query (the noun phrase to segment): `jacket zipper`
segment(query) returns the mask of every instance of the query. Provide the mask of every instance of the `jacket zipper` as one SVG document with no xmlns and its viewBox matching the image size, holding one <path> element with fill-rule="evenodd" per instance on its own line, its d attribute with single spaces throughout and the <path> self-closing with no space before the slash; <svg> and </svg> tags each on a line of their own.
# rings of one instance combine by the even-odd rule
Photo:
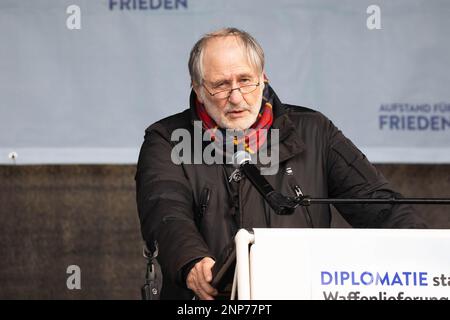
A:
<svg viewBox="0 0 450 320">
<path fill-rule="evenodd" d="M 209 188 L 204 188 L 200 199 L 200 219 L 206 214 L 210 198 L 210 193 L 211 193 Z"/>
<path fill-rule="evenodd" d="M 241 182 L 238 187 L 238 194 L 239 212 L 239 218 L 240 224 L 238 227 L 238 229 L 242 228 L 244 224 L 243 223 L 243 215 L 244 217 L 243 209 L 241 193 L 242 194 L 243 183 Z"/>
</svg>

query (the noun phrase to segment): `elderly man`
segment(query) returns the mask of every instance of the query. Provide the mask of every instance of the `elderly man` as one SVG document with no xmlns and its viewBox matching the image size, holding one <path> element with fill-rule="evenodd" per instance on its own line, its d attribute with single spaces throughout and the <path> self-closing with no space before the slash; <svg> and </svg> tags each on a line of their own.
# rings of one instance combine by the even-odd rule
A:
<svg viewBox="0 0 450 320">
<path fill-rule="evenodd" d="M 321 113 L 302 107 L 283 104 L 269 85 L 264 70 L 264 53 L 258 43 L 246 32 L 232 28 L 226 28 L 206 35 L 196 43 L 190 54 L 189 67 L 192 84 L 189 109 L 159 121 L 148 128 L 140 154 L 136 176 L 138 208 L 143 238 L 149 244 L 158 243 L 159 259 L 164 277 L 162 298 L 191 298 L 195 295 L 201 299 L 213 299 L 218 291 L 211 286 L 212 274 L 211 269 L 217 258 L 240 228 L 269 227 L 289 227 L 294 228 L 317 227 L 323 228 L 330 227 L 331 215 L 329 205 L 316 205 L 309 208 L 298 207 L 292 215 L 277 215 L 248 180 L 228 161 L 212 163 L 190 163 L 174 159 L 174 143 L 172 134 L 181 128 L 195 137 L 196 123 L 201 123 L 201 130 L 209 133 L 217 153 L 227 159 L 227 151 L 217 147 L 232 141 L 235 147 L 241 145 L 252 154 L 272 148 L 272 153 L 276 152 L 276 172 L 265 176 L 274 189 L 285 195 L 294 196 L 303 193 L 322 198 L 332 197 L 351 198 L 383 198 L 398 196 L 385 179 L 368 161 L 362 153 Z M 344 218 L 354 227 L 395 228 L 418 228 L 427 227 L 408 205 L 335 205 Z M 195 152 L 195 148 L 185 148 L 179 155 L 183 157 Z M 240 138 L 228 136 L 230 132 L 243 132 Z M 208 141 L 201 141 L 201 152 L 208 148 Z M 276 130 L 277 134 L 265 134 L 269 129 Z"/>
</svg>

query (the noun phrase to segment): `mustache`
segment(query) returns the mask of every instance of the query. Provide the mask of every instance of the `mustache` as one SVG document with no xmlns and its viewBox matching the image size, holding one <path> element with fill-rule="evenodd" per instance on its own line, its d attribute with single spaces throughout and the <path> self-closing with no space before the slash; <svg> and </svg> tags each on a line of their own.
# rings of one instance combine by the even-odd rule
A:
<svg viewBox="0 0 450 320">
<path fill-rule="evenodd" d="M 251 111 L 251 106 L 246 105 L 242 106 L 235 106 L 229 105 L 224 108 L 224 112 L 226 113 L 240 111 Z"/>
</svg>

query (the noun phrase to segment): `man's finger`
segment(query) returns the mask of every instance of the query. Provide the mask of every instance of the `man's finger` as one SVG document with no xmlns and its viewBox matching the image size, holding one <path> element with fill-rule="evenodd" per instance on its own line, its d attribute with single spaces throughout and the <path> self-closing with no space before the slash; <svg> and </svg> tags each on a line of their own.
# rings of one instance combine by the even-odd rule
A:
<svg viewBox="0 0 450 320">
<path fill-rule="evenodd" d="M 200 287 L 199 287 L 196 293 L 197 296 L 202 300 L 214 300 L 214 297 L 206 292 Z"/>
<path fill-rule="evenodd" d="M 211 296 L 217 295 L 217 290 L 213 287 L 211 286 L 209 282 L 203 281 L 199 282 L 199 283 L 201 290 L 208 294 L 209 295 L 213 295 Z"/>
<path fill-rule="evenodd" d="M 201 282 L 201 286 L 204 291 L 210 295 L 217 295 L 217 290 L 209 284 L 212 280 L 212 267 L 214 266 L 215 262 L 213 259 L 209 258 L 205 258 L 203 265 L 202 263 L 203 280 L 205 280 Z"/>
<path fill-rule="evenodd" d="M 204 263 L 202 265 L 202 270 L 204 279 L 208 282 L 210 282 L 212 279 L 212 268 L 215 263 L 215 261 L 214 260 L 210 258 L 206 258 L 204 261 Z"/>
<path fill-rule="evenodd" d="M 206 282 L 201 280 L 197 276 L 193 275 L 188 282 L 188 288 L 192 290 L 196 295 L 198 297 L 203 300 L 205 299 L 208 300 L 213 299 L 212 295 L 210 294 L 214 293 L 214 289 Z M 208 287 L 209 285 L 210 289 Z"/>
</svg>

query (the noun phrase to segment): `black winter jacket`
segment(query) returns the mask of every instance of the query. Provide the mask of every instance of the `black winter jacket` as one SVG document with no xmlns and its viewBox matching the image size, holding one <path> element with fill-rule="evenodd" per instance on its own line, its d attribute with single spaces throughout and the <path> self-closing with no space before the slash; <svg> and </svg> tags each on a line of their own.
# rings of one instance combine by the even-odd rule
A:
<svg viewBox="0 0 450 320">
<path fill-rule="evenodd" d="M 178 128 L 184 128 L 193 133 L 193 121 L 198 119 L 193 108 L 195 93 L 191 93 L 191 108 L 159 121 L 147 128 L 138 163 L 136 177 L 138 208 L 143 238 L 149 244 L 156 240 L 159 246 L 159 259 L 164 277 L 162 298 L 178 299 L 191 297 L 190 291 L 186 289 L 181 270 L 188 263 L 205 256 L 218 257 L 240 228 L 284 227 L 297 228 L 312 227 L 304 207 L 298 207 L 293 215 L 277 216 L 245 177 L 238 182 L 228 180 L 233 169 L 230 165 L 185 164 L 175 165 L 171 160 L 171 151 L 176 142 L 171 142 L 171 133 Z M 274 188 L 283 194 L 293 196 L 298 192 L 319 198 L 380 198 L 398 196 L 385 179 L 357 148 L 321 113 L 302 107 L 282 104 L 269 86 L 275 119 L 272 127 L 280 129 L 279 169 L 277 174 L 265 176 Z M 335 205 L 339 212 L 354 228 L 426 228 L 425 224 L 409 205 Z M 309 209 L 313 227 L 330 228 L 331 214 L 329 205 L 313 205 Z"/>
</svg>

